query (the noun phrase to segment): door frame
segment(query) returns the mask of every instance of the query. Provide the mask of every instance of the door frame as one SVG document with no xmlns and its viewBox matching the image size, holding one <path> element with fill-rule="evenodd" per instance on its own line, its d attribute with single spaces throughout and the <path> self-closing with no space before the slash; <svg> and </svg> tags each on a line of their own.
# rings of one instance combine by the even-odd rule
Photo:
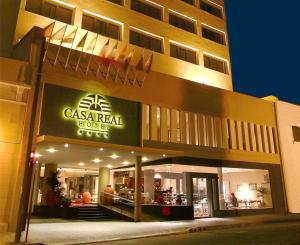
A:
<svg viewBox="0 0 300 245">
<path fill-rule="evenodd" d="M 193 186 L 193 178 L 206 178 L 207 180 L 207 196 L 211 215 L 208 217 L 215 217 L 219 212 L 219 197 L 218 178 L 218 174 L 208 173 L 185 172 L 184 175 L 185 183 L 186 187 L 187 201 L 187 205 L 192 206 L 193 206 L 193 191 L 194 193 Z"/>
</svg>

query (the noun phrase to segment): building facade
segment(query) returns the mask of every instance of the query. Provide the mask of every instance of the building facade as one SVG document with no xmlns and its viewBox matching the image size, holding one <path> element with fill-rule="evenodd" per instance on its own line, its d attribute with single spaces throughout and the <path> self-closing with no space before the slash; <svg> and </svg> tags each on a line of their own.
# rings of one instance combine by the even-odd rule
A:
<svg viewBox="0 0 300 245">
<path fill-rule="evenodd" d="M 285 212 L 285 207 L 275 102 L 233 92 L 224 4 L 222 0 L 171 1 L 125 0 L 97 1 L 21 0 L 19 6 L 9 6 L 17 14 L 15 31 L 6 31 L 7 37 L 13 32 L 13 46 L 7 46 L 2 53 L 1 65 L 6 72 L 1 75 L 1 96 L 0 105 L 9 116 L 1 117 L 1 153 L 6 178 L 0 180 L 0 188 L 6 190 L 1 193 L 0 220 L 1 230 L 22 231 L 27 213 L 31 212 L 31 206 L 48 204 L 46 196 L 49 189 L 45 181 L 52 172 L 60 168 L 67 197 L 78 203 L 85 192 L 89 192 L 91 202 L 102 203 L 101 196 L 109 183 L 114 189 L 113 195 L 135 202 L 134 218 L 139 221 L 141 210 L 169 219 L 187 218 L 178 216 L 182 208 L 189 218 L 238 214 Z M 237 203 L 232 207 L 231 192 L 237 196 Z M 30 152 L 35 152 L 35 158 L 30 158 Z"/>
</svg>

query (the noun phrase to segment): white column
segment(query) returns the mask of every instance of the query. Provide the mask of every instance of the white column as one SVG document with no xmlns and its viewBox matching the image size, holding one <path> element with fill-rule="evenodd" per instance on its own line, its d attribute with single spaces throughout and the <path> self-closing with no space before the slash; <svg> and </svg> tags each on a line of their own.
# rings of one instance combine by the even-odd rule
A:
<svg viewBox="0 0 300 245">
<path fill-rule="evenodd" d="M 110 182 L 110 169 L 106 167 L 101 167 L 103 168 L 99 168 L 99 175 L 98 192 L 98 202 L 101 203 L 101 194 Z"/>
</svg>

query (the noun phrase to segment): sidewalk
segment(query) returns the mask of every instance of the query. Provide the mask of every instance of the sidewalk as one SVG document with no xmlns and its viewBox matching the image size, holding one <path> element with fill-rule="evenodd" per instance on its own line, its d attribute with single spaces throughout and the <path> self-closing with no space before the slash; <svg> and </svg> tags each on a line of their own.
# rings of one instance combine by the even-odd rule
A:
<svg viewBox="0 0 300 245">
<path fill-rule="evenodd" d="M 47 220 L 47 223 L 34 223 L 30 225 L 29 238 L 29 243 L 40 243 L 57 245 L 74 244 L 106 241 L 110 241 L 156 236 L 194 232 L 202 230 L 223 229 L 238 227 L 242 227 L 265 223 L 296 222 L 300 222 L 300 215 L 289 215 L 285 216 L 275 215 L 257 215 L 253 216 L 248 216 L 221 218 L 208 218 L 189 221 L 147 222 L 133 223 L 135 222 L 117 221 L 87 222 L 83 221 L 71 222 L 58 219 L 52 220 Z"/>
</svg>

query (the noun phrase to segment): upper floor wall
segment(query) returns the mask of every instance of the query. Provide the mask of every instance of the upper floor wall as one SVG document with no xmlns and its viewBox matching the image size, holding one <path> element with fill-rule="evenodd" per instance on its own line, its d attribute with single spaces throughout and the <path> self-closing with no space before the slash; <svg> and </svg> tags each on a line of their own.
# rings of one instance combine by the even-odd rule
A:
<svg viewBox="0 0 300 245">
<path fill-rule="evenodd" d="M 122 6 L 111 2 L 119 2 L 117 1 L 91 1 L 85 2 L 77 0 L 61 2 L 52 0 L 42 1 L 58 7 L 67 9 L 72 12 L 62 12 L 64 17 L 57 18 L 56 13 L 60 12 L 57 10 L 39 10 L 33 6 L 41 0 L 22 0 L 18 20 L 15 36 L 15 41 L 17 41 L 29 31 L 33 26 L 38 26 L 44 28 L 56 19 L 60 19 L 57 23 L 63 25 L 63 21 L 68 23 L 68 18 L 67 13 L 71 13 L 69 25 L 76 27 L 83 31 L 89 28 L 89 32 L 98 31 L 103 35 L 111 36 L 117 25 L 119 34 L 112 37 L 118 39 L 122 42 L 130 43 L 134 46 L 146 46 L 145 53 L 151 49 L 157 50 L 149 38 L 157 40 L 161 43 L 161 51 L 155 52 L 153 61 L 152 70 L 161 73 L 228 90 L 232 90 L 230 59 L 224 8 L 222 2 L 205 0 L 206 3 L 216 7 L 222 12 L 222 18 L 216 16 L 200 8 L 200 1 L 195 1 L 195 7 L 181 0 L 171 1 L 155 0 L 157 1 L 146 1 L 140 0 L 141 3 L 150 5 L 161 10 L 162 15 L 160 20 L 144 14 L 132 9 L 132 1 L 124 1 Z M 195 33 L 187 32 L 184 20 L 189 23 L 193 23 Z M 176 17 L 173 24 L 169 24 L 171 14 Z M 132 32 L 141 34 L 133 41 Z M 187 56 L 191 56 L 195 57 L 192 62 Z M 102 25 L 100 29 L 96 26 Z"/>
</svg>

